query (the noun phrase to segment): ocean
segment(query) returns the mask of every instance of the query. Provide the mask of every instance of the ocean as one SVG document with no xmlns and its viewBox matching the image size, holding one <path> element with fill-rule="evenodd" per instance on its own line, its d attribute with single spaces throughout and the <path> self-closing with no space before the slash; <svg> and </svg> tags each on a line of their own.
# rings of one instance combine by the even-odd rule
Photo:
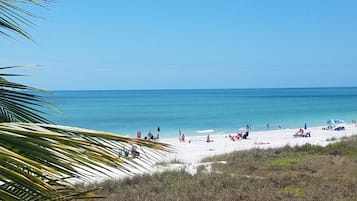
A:
<svg viewBox="0 0 357 201">
<path fill-rule="evenodd" d="M 63 113 L 59 114 L 53 114 L 49 117 L 54 123 L 72 126 L 81 127 L 131 136 L 136 136 L 136 131 L 141 131 L 145 136 L 150 130 L 156 135 L 158 125 L 161 129 L 160 138 L 177 137 L 180 129 L 186 136 L 201 135 L 200 131 L 211 130 L 211 134 L 222 134 L 235 132 L 240 128 L 250 124 L 252 131 L 256 131 L 285 128 L 296 128 L 303 127 L 306 122 L 308 126 L 324 126 L 328 119 L 342 119 L 348 122 L 357 118 L 357 88 L 283 88 L 279 89 L 231 89 L 177 90 L 146 90 L 70 91 L 53 91 L 48 98 Z"/>
</svg>

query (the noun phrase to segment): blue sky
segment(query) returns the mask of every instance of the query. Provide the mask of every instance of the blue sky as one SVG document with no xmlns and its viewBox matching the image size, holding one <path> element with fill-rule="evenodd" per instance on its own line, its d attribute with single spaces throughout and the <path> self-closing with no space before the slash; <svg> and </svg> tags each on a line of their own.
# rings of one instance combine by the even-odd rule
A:
<svg viewBox="0 0 357 201">
<path fill-rule="evenodd" d="M 21 82 L 46 89 L 173 89 L 200 88 L 249 88 L 272 87 L 308 87 L 357 86 L 357 1 L 296 0 L 246 1 L 233 0 L 211 1 L 207 0 L 203 1 L 130 1 L 112 0 L 106 1 L 56 0 L 42 8 L 30 8 L 33 12 L 46 19 L 33 19 L 37 25 L 36 29 L 28 28 L 36 43 L 19 38 L 17 40 L 2 38 L 2 42 L 0 65 L 38 64 L 42 67 L 21 69 L 21 73 L 28 74 L 32 77 L 21 78 Z"/>
</svg>

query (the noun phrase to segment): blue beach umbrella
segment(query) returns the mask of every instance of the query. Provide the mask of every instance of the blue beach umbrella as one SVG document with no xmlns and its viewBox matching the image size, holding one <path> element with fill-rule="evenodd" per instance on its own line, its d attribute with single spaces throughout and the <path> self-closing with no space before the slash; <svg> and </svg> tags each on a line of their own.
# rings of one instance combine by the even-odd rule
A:
<svg viewBox="0 0 357 201">
<path fill-rule="evenodd" d="M 334 125 L 336 123 L 335 120 L 331 119 L 330 119 L 325 122 L 329 125 Z"/>
<path fill-rule="evenodd" d="M 334 119 L 334 122 L 337 124 L 341 124 L 345 123 L 345 121 L 341 119 Z"/>
</svg>

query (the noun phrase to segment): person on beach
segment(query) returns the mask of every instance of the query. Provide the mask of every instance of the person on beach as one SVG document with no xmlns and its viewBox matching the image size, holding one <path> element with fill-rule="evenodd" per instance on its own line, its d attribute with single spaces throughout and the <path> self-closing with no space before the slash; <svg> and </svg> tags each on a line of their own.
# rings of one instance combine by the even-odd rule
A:
<svg viewBox="0 0 357 201">
<path fill-rule="evenodd" d="M 206 141 L 207 143 L 211 142 L 210 135 L 208 133 Z"/>
<path fill-rule="evenodd" d="M 154 140 L 153 134 L 152 134 L 151 130 L 149 130 L 148 135 L 149 136 L 147 136 L 149 140 Z"/>
<path fill-rule="evenodd" d="M 160 127 L 159 125 L 157 128 L 157 134 L 156 139 L 157 141 L 160 137 L 160 130 L 161 132 Z"/>
<path fill-rule="evenodd" d="M 230 134 L 228 135 L 230 136 L 228 136 L 230 140 L 235 141 L 235 136 L 234 136 Z"/>
<path fill-rule="evenodd" d="M 249 135 L 249 131 L 246 131 L 244 135 L 243 133 L 242 139 L 247 139 L 248 135 Z"/>
<path fill-rule="evenodd" d="M 180 128 L 179 130 L 179 139 L 180 143 L 182 139 L 182 134 Z"/>
<path fill-rule="evenodd" d="M 137 150 L 136 146 L 133 144 L 132 143 L 131 149 L 131 153 L 133 157 L 138 157 L 140 154 Z"/>
<path fill-rule="evenodd" d="M 129 155 L 129 151 L 126 149 L 124 149 L 124 153 L 125 157 L 128 157 Z"/>
<path fill-rule="evenodd" d="M 270 124 L 268 123 L 266 124 L 267 128 L 270 128 Z"/>
<path fill-rule="evenodd" d="M 182 133 L 181 142 L 185 142 L 185 135 L 183 134 Z"/>
<path fill-rule="evenodd" d="M 141 139 L 141 131 L 137 131 L 136 134 L 137 134 L 137 138 Z"/>
<path fill-rule="evenodd" d="M 242 137 L 242 133 L 237 133 L 236 138 L 238 140 L 240 140 Z"/>
</svg>

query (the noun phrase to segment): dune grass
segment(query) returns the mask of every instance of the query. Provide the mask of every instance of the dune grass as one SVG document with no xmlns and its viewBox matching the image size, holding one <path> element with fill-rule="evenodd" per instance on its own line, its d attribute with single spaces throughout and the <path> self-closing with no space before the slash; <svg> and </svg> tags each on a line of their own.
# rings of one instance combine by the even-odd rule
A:
<svg viewBox="0 0 357 201">
<path fill-rule="evenodd" d="M 117 181 L 109 180 L 102 183 L 93 185 L 87 188 L 102 186 L 102 190 L 97 191 L 98 195 L 108 196 L 104 201 L 125 200 L 131 201 L 154 200 L 162 201 L 173 200 L 177 201 L 194 200 L 200 201 L 207 200 L 216 200 L 220 201 L 227 200 L 313 200 L 330 201 L 338 200 L 348 201 L 357 200 L 357 136 L 323 147 L 308 145 L 296 147 L 285 147 L 277 149 L 241 151 L 223 155 L 206 158 L 204 162 L 213 162 L 224 161 L 228 163 L 212 163 L 211 172 L 204 171 L 204 167 L 200 168 L 196 175 L 190 175 L 183 170 L 177 171 L 170 171 L 148 175 L 138 176 Z"/>
</svg>

